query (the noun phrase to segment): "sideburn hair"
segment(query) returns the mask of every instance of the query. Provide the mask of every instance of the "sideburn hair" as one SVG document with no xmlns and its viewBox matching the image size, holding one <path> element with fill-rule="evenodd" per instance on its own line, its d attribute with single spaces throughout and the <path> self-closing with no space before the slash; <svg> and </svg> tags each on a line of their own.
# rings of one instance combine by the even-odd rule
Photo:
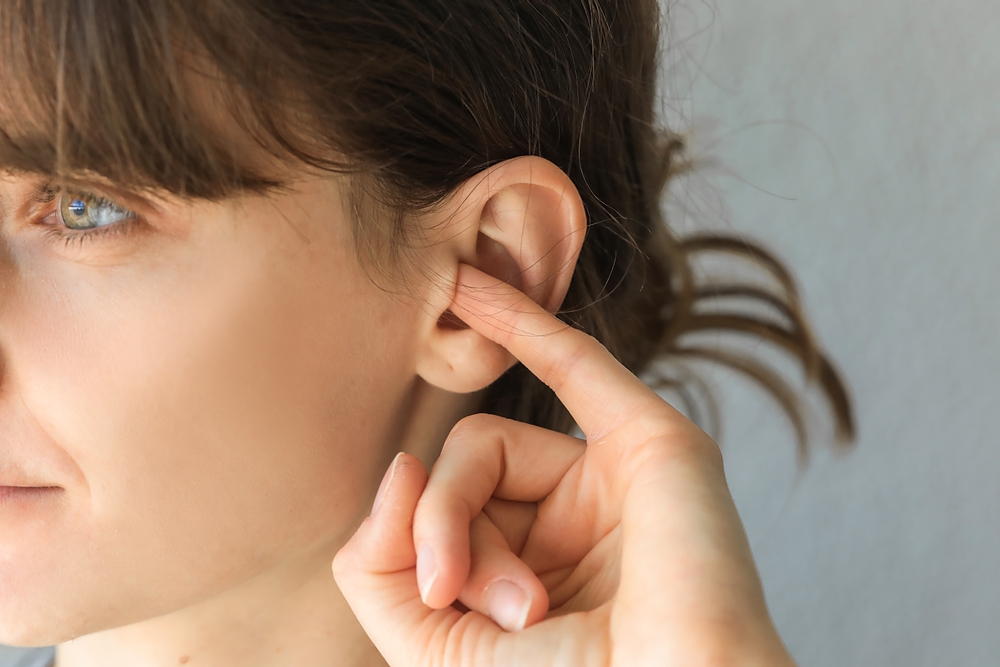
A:
<svg viewBox="0 0 1000 667">
<path fill-rule="evenodd" d="M 776 399 L 795 428 L 800 454 L 807 452 L 809 406 L 805 395 L 749 346 L 704 342 L 727 337 L 769 342 L 791 356 L 827 399 L 839 443 L 851 442 L 856 434 L 851 402 L 842 378 L 809 329 L 792 276 L 767 249 L 733 235 L 706 234 L 677 238 L 666 225 L 660 201 L 668 181 L 687 170 L 683 137 L 659 126 L 655 116 L 662 16 L 657 0 L 90 0 L 11 0 L 0 5 L 0 168 L 68 180 L 81 173 L 96 174 L 125 188 L 165 191 L 185 197 L 213 199 L 283 186 L 241 159 L 192 89 L 199 80 L 221 96 L 217 104 L 253 143 L 275 158 L 353 177 L 353 228 L 360 253 L 372 261 L 393 264 L 416 242 L 415 214 L 440 204 L 465 181 L 502 160 L 525 155 L 542 156 L 565 171 L 581 193 L 588 219 L 587 235 L 560 318 L 597 338 L 633 373 L 651 375 L 688 397 L 690 415 L 702 422 L 714 411 L 710 393 L 698 399 L 695 377 L 679 371 L 693 359 L 716 361 L 753 379 Z M 550 390 L 518 364 L 487 389 L 483 410 L 567 433 L 573 420 Z M 706 255 L 746 260 L 769 278 L 768 284 L 729 277 L 696 277 L 695 264 Z"/>
</svg>

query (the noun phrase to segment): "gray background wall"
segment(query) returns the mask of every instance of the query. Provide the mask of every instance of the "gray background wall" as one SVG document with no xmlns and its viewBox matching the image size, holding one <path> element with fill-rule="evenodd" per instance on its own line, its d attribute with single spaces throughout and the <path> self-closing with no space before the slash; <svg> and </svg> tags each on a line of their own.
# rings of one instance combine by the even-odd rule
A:
<svg viewBox="0 0 1000 667">
<path fill-rule="evenodd" d="M 673 34 L 665 74 L 673 122 L 693 129 L 694 144 L 722 164 L 677 184 L 667 207 L 680 230 L 710 227 L 743 233 L 764 241 L 786 259 L 799 279 L 816 330 L 854 388 L 861 436 L 856 450 L 844 456 L 819 447 L 804 472 L 796 468 L 791 433 L 772 404 L 729 374 L 713 372 L 710 381 L 722 392 L 728 474 L 752 542 L 777 625 L 802 667 L 846 666 L 1000 665 L 1000 456 L 996 435 L 1000 428 L 1000 305 L 998 299 L 1000 240 L 1000 4 L 992 0 L 904 0 L 812 2 L 806 0 L 710 1 L 679 0 L 670 6 Z"/>
</svg>

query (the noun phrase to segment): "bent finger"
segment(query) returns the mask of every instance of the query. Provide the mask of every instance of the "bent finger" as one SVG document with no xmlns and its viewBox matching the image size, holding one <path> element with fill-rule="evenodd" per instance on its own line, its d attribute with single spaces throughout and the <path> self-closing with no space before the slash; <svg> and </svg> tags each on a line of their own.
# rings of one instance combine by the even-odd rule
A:
<svg viewBox="0 0 1000 667">
<path fill-rule="evenodd" d="M 565 324 L 517 289 L 473 267 L 462 264 L 459 269 L 452 311 L 477 332 L 507 349 L 535 375 L 554 391 L 589 439 L 599 438 L 641 411 L 654 404 L 663 406 L 665 416 L 683 418 L 627 369 L 596 339 Z"/>
<path fill-rule="evenodd" d="M 453 603 L 469 575 L 470 567 L 469 529 L 471 521 L 480 513 L 492 496 L 517 501 L 538 501 L 549 495 L 587 448 L 581 440 L 559 433 L 490 415 L 476 415 L 461 421 L 451 432 L 434 467 L 415 514 L 413 532 L 418 561 L 417 575 L 423 600 L 430 607 L 443 608 Z"/>
<path fill-rule="evenodd" d="M 470 525 L 471 553 L 471 567 L 469 576 L 458 597 L 459 601 L 468 608 L 487 615 L 502 628 L 509 631 L 518 631 L 545 618 L 549 604 L 547 591 L 536 575 L 514 554 L 498 529 L 485 514 L 479 514 Z"/>
<path fill-rule="evenodd" d="M 418 500 L 427 483 L 428 474 L 422 462 L 410 455 L 400 452 L 393 460 L 381 483 L 370 515 L 360 526 L 353 537 L 338 553 L 334 562 L 336 572 L 339 567 L 349 567 L 355 570 L 360 569 L 373 574 L 383 574 L 403 571 L 415 567 L 415 556 L 412 540 L 413 513 Z"/>
<path fill-rule="evenodd" d="M 378 506 L 333 560 L 333 575 L 350 607 L 377 648 L 393 667 L 418 664 L 420 655 L 431 655 L 445 648 L 439 644 L 447 641 L 447 628 L 457 623 L 462 614 L 454 609 L 431 610 L 421 603 L 415 576 L 416 555 L 413 548 L 412 531 L 413 512 L 427 479 L 426 469 L 417 458 L 399 453 L 388 471 L 380 489 Z M 482 622 L 484 632 L 496 627 L 483 617 Z M 446 632 L 435 632 L 444 627 Z"/>
</svg>

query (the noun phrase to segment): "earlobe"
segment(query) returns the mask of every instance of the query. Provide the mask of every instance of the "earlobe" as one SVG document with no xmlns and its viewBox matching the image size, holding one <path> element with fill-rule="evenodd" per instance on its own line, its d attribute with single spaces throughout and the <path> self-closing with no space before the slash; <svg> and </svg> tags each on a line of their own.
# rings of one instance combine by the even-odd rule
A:
<svg viewBox="0 0 1000 667">
<path fill-rule="evenodd" d="M 448 279 L 429 300 L 430 311 L 424 324 L 417 368 L 417 374 L 434 386 L 457 393 L 469 393 L 485 388 L 511 367 L 515 361 L 506 350 L 472 330 L 460 325 L 448 309 L 455 291 L 459 263 L 469 264 L 518 289 L 551 312 L 558 311 L 567 292 L 586 231 L 586 214 L 578 191 L 568 176 L 552 163 L 539 157 L 525 156 L 501 163 L 467 181 L 448 201 L 455 202 L 439 212 L 437 224 L 449 227 L 448 241 L 439 248 L 439 275 Z"/>
</svg>

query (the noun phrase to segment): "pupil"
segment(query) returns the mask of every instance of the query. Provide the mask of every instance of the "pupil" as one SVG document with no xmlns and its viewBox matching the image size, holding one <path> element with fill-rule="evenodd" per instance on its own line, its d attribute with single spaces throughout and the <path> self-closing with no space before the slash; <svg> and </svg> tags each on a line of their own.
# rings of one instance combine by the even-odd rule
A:
<svg viewBox="0 0 1000 667">
<path fill-rule="evenodd" d="M 74 216 L 81 217 L 86 213 L 86 202 L 76 199 L 69 204 L 68 209 Z"/>
</svg>

